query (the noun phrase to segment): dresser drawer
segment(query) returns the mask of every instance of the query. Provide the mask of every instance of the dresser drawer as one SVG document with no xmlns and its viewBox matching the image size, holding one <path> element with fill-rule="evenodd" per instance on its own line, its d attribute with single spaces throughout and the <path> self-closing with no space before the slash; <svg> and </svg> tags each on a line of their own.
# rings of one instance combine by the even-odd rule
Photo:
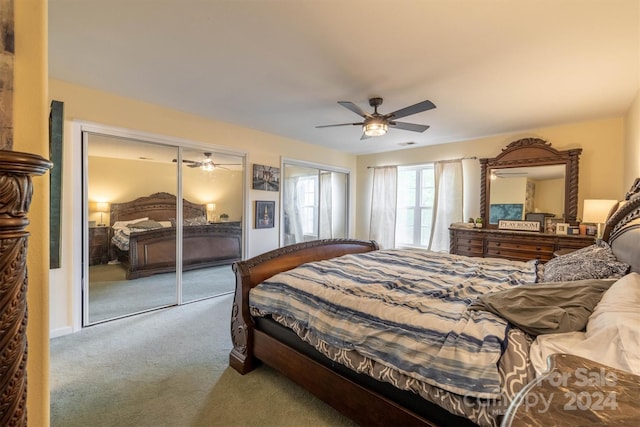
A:
<svg viewBox="0 0 640 427">
<path fill-rule="evenodd" d="M 581 237 L 569 238 L 562 240 L 558 241 L 558 250 L 567 249 L 572 249 L 577 250 L 594 244 L 596 240 L 592 237 L 588 237 L 584 236 L 586 237 Z"/>
<path fill-rule="evenodd" d="M 487 239 L 487 250 L 504 250 L 534 252 L 548 253 L 552 254 L 554 250 L 554 243 L 541 243 L 522 241 L 522 242 L 498 240 Z"/>
<path fill-rule="evenodd" d="M 552 233 L 532 233 L 491 229 L 474 229 L 451 227 L 450 231 L 451 245 L 450 249 L 452 253 L 469 256 L 481 256 L 523 261 L 536 259 L 545 262 L 553 258 L 555 252 L 561 249 L 568 249 L 575 250 L 593 244 L 593 238 L 585 236 L 559 235 Z"/>
<path fill-rule="evenodd" d="M 486 252 L 485 256 L 490 257 L 497 257 L 525 261 L 535 259 L 546 261 L 552 258 L 555 245 L 551 242 L 540 242 L 523 240 L 519 242 L 516 240 L 497 240 L 488 238 Z"/>
<path fill-rule="evenodd" d="M 462 255 L 476 257 L 482 257 L 484 256 L 484 252 L 482 247 L 464 246 L 458 246 L 456 249 L 455 253 L 459 255 Z"/>
<path fill-rule="evenodd" d="M 538 252 L 534 251 L 514 250 L 505 249 L 497 248 L 487 248 L 485 255 L 487 257 L 491 257 L 502 258 L 521 261 L 526 261 L 536 259 L 542 261 L 546 261 L 550 260 L 553 256 L 553 252 Z"/>
</svg>

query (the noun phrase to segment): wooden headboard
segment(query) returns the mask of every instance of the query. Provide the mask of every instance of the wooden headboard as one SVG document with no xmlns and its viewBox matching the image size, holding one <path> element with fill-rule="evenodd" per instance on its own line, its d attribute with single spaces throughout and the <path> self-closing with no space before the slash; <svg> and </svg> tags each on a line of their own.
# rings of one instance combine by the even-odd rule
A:
<svg viewBox="0 0 640 427">
<path fill-rule="evenodd" d="M 603 240 L 607 241 L 611 247 L 617 259 L 630 265 L 633 272 L 640 272 L 640 178 L 637 178 L 629 191 L 626 195 L 624 200 L 619 203 L 617 208 L 608 218 L 603 235 Z"/>
<path fill-rule="evenodd" d="M 110 222 L 111 226 L 117 221 L 126 221 L 144 217 L 157 221 L 168 221 L 176 218 L 177 213 L 176 208 L 176 196 L 165 192 L 160 192 L 145 197 L 141 197 L 128 202 L 116 203 L 111 203 Z M 206 216 L 206 205 L 193 203 L 183 199 L 183 219 Z"/>
</svg>

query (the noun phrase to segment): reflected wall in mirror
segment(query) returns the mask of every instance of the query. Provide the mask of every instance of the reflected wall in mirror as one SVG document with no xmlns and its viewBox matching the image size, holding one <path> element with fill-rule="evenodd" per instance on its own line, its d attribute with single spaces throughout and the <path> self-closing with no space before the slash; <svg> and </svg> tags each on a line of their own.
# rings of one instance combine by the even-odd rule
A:
<svg viewBox="0 0 640 427">
<path fill-rule="evenodd" d="M 581 149 L 558 151 L 544 140 L 535 138 L 525 138 L 510 143 L 499 156 L 489 159 L 480 159 L 481 167 L 481 213 L 488 227 L 496 228 L 500 219 L 523 220 L 527 219 L 543 221 L 547 217 L 559 218 L 569 222 L 576 220 L 577 212 L 578 177 L 578 162 Z"/>
</svg>

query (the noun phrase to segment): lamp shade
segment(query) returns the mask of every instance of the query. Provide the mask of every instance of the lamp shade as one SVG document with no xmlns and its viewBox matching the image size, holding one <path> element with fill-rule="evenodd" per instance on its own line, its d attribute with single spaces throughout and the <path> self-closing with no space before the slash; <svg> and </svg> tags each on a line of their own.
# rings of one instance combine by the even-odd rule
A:
<svg viewBox="0 0 640 427">
<path fill-rule="evenodd" d="M 109 208 L 109 203 L 107 202 L 98 202 L 96 205 L 96 211 L 99 212 L 108 212 Z"/>
<path fill-rule="evenodd" d="M 363 127 L 363 132 L 368 136 L 381 136 L 387 133 L 388 125 L 383 122 L 379 123 L 375 122 L 368 122 Z"/>
<path fill-rule="evenodd" d="M 208 203 L 206 206 L 208 212 L 212 212 L 215 211 L 216 207 L 216 204 L 214 203 Z"/>
<path fill-rule="evenodd" d="M 619 201 L 615 200 L 595 199 L 584 199 L 583 222 L 588 223 L 595 223 L 597 224 L 606 222 L 609 213 L 613 207 Z"/>
</svg>

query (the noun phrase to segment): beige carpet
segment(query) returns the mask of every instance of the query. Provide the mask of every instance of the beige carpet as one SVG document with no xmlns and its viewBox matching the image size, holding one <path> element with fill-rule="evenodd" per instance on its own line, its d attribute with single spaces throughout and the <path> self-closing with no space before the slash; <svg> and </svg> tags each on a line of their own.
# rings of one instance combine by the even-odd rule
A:
<svg viewBox="0 0 640 427">
<path fill-rule="evenodd" d="M 229 426 L 355 426 L 352 422 L 296 385 L 269 368 L 263 366 L 244 376 L 228 367 L 228 355 L 231 348 L 229 320 L 233 295 L 227 295 L 91 326 L 77 333 L 51 339 L 51 426 L 56 427 L 152 427 L 165 426 L 186 427 Z"/>
</svg>

